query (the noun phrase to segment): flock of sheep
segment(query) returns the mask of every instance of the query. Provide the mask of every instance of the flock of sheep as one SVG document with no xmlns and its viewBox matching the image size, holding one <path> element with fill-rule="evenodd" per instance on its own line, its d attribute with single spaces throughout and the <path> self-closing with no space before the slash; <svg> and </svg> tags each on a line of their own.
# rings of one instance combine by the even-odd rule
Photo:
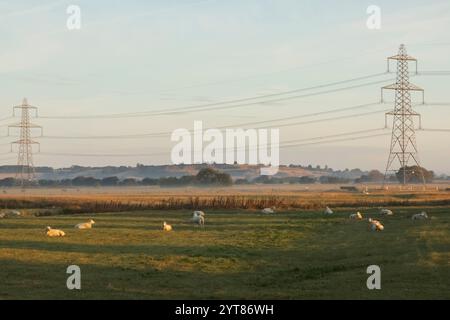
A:
<svg viewBox="0 0 450 320">
<path fill-rule="evenodd" d="M 194 224 L 201 226 L 205 226 L 205 213 L 202 211 L 195 211 L 191 220 Z M 46 235 L 49 237 L 63 237 L 67 234 L 62 230 L 57 229 L 53 229 L 49 225 L 46 230 Z M 95 221 L 91 219 L 89 222 L 77 224 L 74 228 L 82 230 L 87 229 L 92 229 L 94 224 L 95 224 Z M 173 227 L 165 222 L 163 222 L 163 231 L 168 232 L 169 232 L 173 231 Z"/>
<path fill-rule="evenodd" d="M 370 230 L 375 231 L 384 231 L 384 226 L 380 221 L 370 218 L 367 221 L 369 222 L 369 226 Z M 415 214 L 410 218 L 413 220 L 425 220 L 429 218 L 426 212 L 420 212 L 422 213 Z M 359 212 L 350 214 L 349 218 L 352 220 L 364 220 L 363 215 Z M 393 211 L 386 209 L 380 209 L 380 214 L 383 216 L 390 216 L 394 215 Z M 271 214 L 275 213 L 275 208 L 273 207 L 271 208 L 266 208 L 262 210 L 262 213 Z M 335 213 L 327 206 L 324 211 L 324 215 L 331 215 Z"/>
<path fill-rule="evenodd" d="M 47 231 L 46 233 L 48 237 L 63 237 L 67 234 L 63 231 L 58 229 L 54 229 L 49 226 L 47 226 Z M 95 224 L 95 221 L 91 219 L 91 220 L 85 223 L 81 223 L 76 225 L 75 228 L 80 230 L 91 229 L 92 229 L 94 224 Z"/>
<path fill-rule="evenodd" d="M 202 211 L 194 211 L 193 215 L 190 221 L 195 224 L 203 227 L 205 224 L 205 213 Z M 384 231 L 384 226 L 380 221 L 370 218 L 366 221 L 368 221 L 370 230 L 375 231 Z M 49 237 L 63 237 L 67 234 L 63 231 L 58 229 L 54 229 L 48 226 L 46 230 L 46 235 Z M 92 229 L 95 221 L 91 219 L 90 221 L 83 223 L 77 224 L 74 228 L 81 230 Z M 20 212 L 16 210 L 11 210 L 4 213 L 0 213 L 0 218 L 17 217 L 21 216 Z M 429 218 L 426 212 L 421 212 L 412 216 L 412 220 L 425 220 Z M 359 212 L 352 214 L 348 217 L 352 220 L 364 220 L 363 215 Z M 383 216 L 391 216 L 395 213 L 388 209 L 380 209 L 380 214 Z M 163 222 L 163 232 L 169 232 L 173 231 L 173 227 L 165 222 Z M 266 208 L 262 210 L 262 213 L 267 214 L 271 214 L 275 213 L 275 207 L 270 208 Z M 332 215 L 334 213 L 329 207 L 325 207 L 324 214 L 328 215 Z"/>
</svg>

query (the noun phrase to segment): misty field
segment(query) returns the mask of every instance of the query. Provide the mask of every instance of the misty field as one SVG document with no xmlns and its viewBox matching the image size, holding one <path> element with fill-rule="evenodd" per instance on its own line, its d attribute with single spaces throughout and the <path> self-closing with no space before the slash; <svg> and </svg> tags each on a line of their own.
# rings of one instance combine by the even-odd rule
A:
<svg viewBox="0 0 450 320">
<path fill-rule="evenodd" d="M 265 215 L 256 210 L 207 210 L 207 225 L 203 228 L 189 224 L 190 210 L 151 210 L 117 213 L 107 213 L 83 215 L 30 216 L 0 220 L 0 299 L 321 299 L 325 298 L 336 299 L 450 299 L 450 206 L 396 208 L 394 217 L 381 217 L 376 209 L 361 210 L 365 217 L 378 217 L 386 227 L 384 232 L 369 232 L 367 221 L 351 221 L 348 217 L 355 209 L 340 209 L 332 216 L 324 216 L 322 211 L 299 210 L 281 211 L 272 215 Z M 82 288 L 79 292 L 66 289 L 66 268 L 70 265 L 81 266 Z M 369 291 L 366 286 L 366 268 L 373 264 L 381 266 L 382 289 Z M 44 231 L 47 225 L 65 230 L 68 235 L 64 238 L 47 238 Z M 97 223 L 92 230 L 74 230 L 73 225 L 93 218 Z M 429 214 L 429 221 L 411 221 L 410 216 L 425 209 Z M 173 225 L 174 231 L 170 233 L 161 232 L 163 220 Z"/>
</svg>

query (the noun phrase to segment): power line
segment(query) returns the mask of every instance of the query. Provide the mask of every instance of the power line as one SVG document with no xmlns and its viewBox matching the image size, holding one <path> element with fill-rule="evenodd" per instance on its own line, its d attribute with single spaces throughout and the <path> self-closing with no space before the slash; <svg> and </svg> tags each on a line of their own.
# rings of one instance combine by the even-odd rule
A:
<svg viewBox="0 0 450 320">
<path fill-rule="evenodd" d="M 289 120 L 305 118 L 319 116 L 329 114 L 342 112 L 352 110 L 360 109 L 382 104 L 378 102 L 372 102 L 374 103 L 369 103 L 335 109 L 311 113 L 296 116 L 279 118 L 275 119 L 242 123 L 238 124 L 232 124 L 225 126 L 219 126 L 211 129 L 223 129 L 239 127 L 244 127 L 270 123 L 281 122 Z M 169 131 L 160 132 L 140 134 L 124 135 L 102 136 L 44 136 L 41 138 L 56 139 L 81 139 L 79 140 L 88 139 L 132 139 L 141 138 L 162 137 L 169 136 L 173 133 Z M 192 129 L 190 132 L 194 132 Z M 327 121 L 328 119 L 324 120 Z"/>
<path fill-rule="evenodd" d="M 372 129 L 369 129 L 350 132 L 340 133 L 332 135 L 322 136 L 307 138 L 285 141 L 280 142 L 280 148 L 296 146 L 315 144 L 346 141 L 351 141 L 357 139 L 361 139 L 385 135 L 387 134 L 375 135 L 371 135 L 360 137 L 356 137 L 341 139 L 335 139 L 326 141 L 322 141 L 308 142 L 306 141 L 323 140 L 333 138 L 359 134 L 378 131 L 385 130 L 385 128 L 376 128 Z M 171 154 L 167 152 L 155 153 L 127 154 L 112 154 L 94 153 L 96 154 L 88 153 L 63 153 L 45 152 L 43 153 L 39 153 L 36 155 L 61 156 L 100 157 L 128 157 L 149 156 L 168 155 Z M 234 150 L 239 148 L 228 148 L 224 150 Z M 270 146 L 266 144 L 265 146 Z"/>
<path fill-rule="evenodd" d="M 284 148 L 295 147 L 311 145 L 323 144 L 339 142 L 343 142 L 350 141 L 366 139 L 377 137 L 385 136 L 389 136 L 391 134 L 387 133 L 382 133 L 384 134 L 376 134 L 364 136 L 356 137 L 352 138 L 340 139 L 331 140 L 315 142 L 298 144 L 288 145 L 284 146 L 280 146 L 280 148 Z"/>
<path fill-rule="evenodd" d="M 286 91 L 278 93 L 269 94 L 237 99 L 205 104 L 196 105 L 185 107 L 180 107 L 163 110 L 129 113 L 121 113 L 97 115 L 71 116 L 39 116 L 43 119 L 91 119 L 124 118 L 165 115 L 171 115 L 180 113 L 184 113 L 235 108 L 245 106 L 277 102 L 295 99 L 341 91 L 382 83 L 395 79 L 389 79 L 340 88 L 329 90 L 321 91 L 304 95 L 299 95 L 259 101 L 252 101 L 257 100 L 283 96 L 295 93 L 328 87 L 358 81 L 365 79 L 381 76 L 387 73 L 378 73 L 376 74 L 368 75 L 326 84 Z M 231 106 L 222 106 L 231 104 Z"/>
<path fill-rule="evenodd" d="M 307 121 L 289 123 L 274 125 L 258 127 L 251 128 L 254 129 L 267 129 L 285 127 L 293 126 L 310 124 L 324 122 L 339 120 L 354 118 L 361 117 L 368 115 L 377 114 L 381 114 L 386 112 L 391 109 L 385 109 L 383 110 L 373 111 L 342 116 L 332 117 Z M 158 133 L 142 135 L 134 135 L 134 137 L 144 137 L 148 138 L 155 137 L 164 137 L 168 134 L 172 134 L 173 133 L 164 132 Z M 77 137 L 63 137 L 59 136 L 59 137 L 54 136 L 47 138 L 58 139 L 96 139 L 99 137 L 81 137 L 83 138 Z M 120 138 L 121 139 L 125 138 L 129 138 L 129 136 L 117 136 L 112 138 L 108 137 L 108 139 Z M 192 130 L 188 132 L 191 132 L 192 134 L 196 133 Z M 42 137 L 46 139 L 46 136 Z M 106 137 L 101 137 L 102 139 Z"/>
<path fill-rule="evenodd" d="M 201 112 L 215 110 L 223 110 L 241 107 L 256 105 L 273 103 L 298 99 L 325 94 L 348 90 L 377 84 L 381 84 L 385 82 L 395 80 L 395 78 L 388 79 L 339 88 L 321 91 L 313 93 L 301 95 L 296 95 L 288 97 L 281 97 L 280 96 L 334 86 L 341 84 L 349 83 L 388 74 L 391 72 L 383 72 L 340 81 L 325 84 L 309 87 L 297 89 L 276 93 L 244 98 L 190 106 L 173 108 L 164 110 L 149 111 L 129 113 L 122 113 L 95 115 L 65 116 L 41 116 L 42 119 L 70 119 L 74 120 L 91 119 L 109 119 L 126 118 L 143 117 L 182 114 L 193 112 Z M 280 97 L 276 99 L 257 101 L 252 100 L 266 99 L 272 97 Z M 411 75 L 414 76 L 420 76 L 422 73 Z M 223 106 L 230 104 L 230 106 Z"/>
<path fill-rule="evenodd" d="M 318 116 L 363 108 L 382 104 L 378 102 L 376 103 L 370 103 L 347 107 L 312 113 L 297 116 L 274 119 L 236 124 L 230 124 L 226 126 L 219 126 L 215 128 L 206 128 L 203 130 L 214 129 L 223 129 L 249 126 L 254 125 L 279 122 L 296 119 Z M 121 135 L 99 136 L 55 136 L 47 135 L 36 138 L 43 139 L 56 139 L 79 140 L 87 140 L 130 139 L 153 138 L 160 138 L 169 136 L 173 133 L 169 131 L 161 132 Z M 370 112 L 359 114 L 352 114 L 343 116 L 309 121 L 305 122 L 274 125 L 268 128 L 274 128 L 280 126 L 290 126 L 302 124 L 316 123 L 320 122 L 336 120 L 362 116 L 386 112 L 388 109 Z M 433 102 L 431 103 L 419 104 L 415 105 L 421 107 L 433 105 L 450 105 L 450 103 L 444 102 L 441 103 Z M 189 130 L 191 134 L 195 133 L 194 130 Z M 9 136 L 5 136 L 0 138 L 5 138 Z"/>
<path fill-rule="evenodd" d="M 450 129 L 434 129 L 422 128 L 418 130 L 421 131 L 436 132 L 450 132 Z"/>
</svg>

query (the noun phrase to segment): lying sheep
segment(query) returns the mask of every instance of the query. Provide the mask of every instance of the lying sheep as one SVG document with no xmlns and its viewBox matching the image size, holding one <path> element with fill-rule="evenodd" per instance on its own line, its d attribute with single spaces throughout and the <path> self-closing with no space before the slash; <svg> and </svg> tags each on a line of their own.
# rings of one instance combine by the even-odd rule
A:
<svg viewBox="0 0 450 320">
<path fill-rule="evenodd" d="M 362 220 L 363 218 L 362 214 L 359 212 L 355 213 L 357 214 L 352 214 L 350 215 L 350 219 L 357 220 Z"/>
<path fill-rule="evenodd" d="M 173 230 L 172 226 L 168 224 L 165 222 L 163 224 L 163 231 L 169 232 Z"/>
<path fill-rule="evenodd" d="M 327 206 L 324 212 L 325 214 L 329 215 L 333 214 L 333 211 Z"/>
<path fill-rule="evenodd" d="M 384 226 L 382 225 L 380 221 L 371 219 L 369 219 L 370 229 L 373 231 L 382 231 L 384 230 Z"/>
<path fill-rule="evenodd" d="M 92 228 L 95 223 L 95 221 L 91 219 L 89 222 L 85 223 L 81 223 L 76 225 L 75 228 L 78 229 L 92 229 Z"/>
<path fill-rule="evenodd" d="M 195 211 L 191 220 L 192 222 L 197 224 L 201 226 L 204 226 L 205 222 L 205 213 L 202 211 Z"/>
<path fill-rule="evenodd" d="M 387 209 L 381 209 L 380 212 L 381 215 L 388 216 L 392 216 L 393 214 L 393 212 L 391 210 Z"/>
<path fill-rule="evenodd" d="M 423 211 L 424 212 L 418 213 L 420 214 L 415 214 L 412 216 L 412 220 L 424 220 L 428 219 L 428 217 L 427 213 Z"/>
<path fill-rule="evenodd" d="M 265 214 L 271 214 L 275 213 L 274 209 L 272 208 L 264 208 L 261 212 Z"/>
<path fill-rule="evenodd" d="M 52 229 L 49 225 L 47 228 L 47 232 L 46 233 L 48 237 L 64 237 L 66 235 L 64 231 L 56 229 Z"/>
<path fill-rule="evenodd" d="M 16 210 L 9 210 L 0 214 L 0 218 L 6 218 L 19 217 L 23 214 L 20 211 Z"/>
</svg>

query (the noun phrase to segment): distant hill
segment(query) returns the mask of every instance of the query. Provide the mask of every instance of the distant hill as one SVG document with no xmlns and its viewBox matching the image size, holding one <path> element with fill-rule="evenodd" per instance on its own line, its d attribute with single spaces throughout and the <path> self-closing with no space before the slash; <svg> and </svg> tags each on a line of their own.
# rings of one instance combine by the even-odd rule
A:
<svg viewBox="0 0 450 320">
<path fill-rule="evenodd" d="M 243 179 L 252 180 L 260 176 L 260 165 L 247 165 L 207 164 L 185 165 L 164 165 L 152 166 L 139 164 L 135 167 L 129 166 L 117 166 L 93 167 L 73 166 L 68 168 L 56 169 L 49 167 L 36 167 L 37 179 L 55 180 L 70 179 L 81 176 L 88 177 L 93 177 L 99 179 L 115 176 L 121 179 L 133 178 L 137 179 L 150 178 L 156 179 L 166 177 L 180 177 L 188 175 L 195 175 L 203 168 L 208 167 L 212 167 L 222 172 L 227 173 L 234 179 Z M 294 177 L 315 177 L 328 176 L 351 179 L 356 179 L 367 173 L 358 169 L 340 171 L 342 170 L 335 171 L 329 168 L 323 168 L 310 166 L 292 165 L 281 165 L 275 177 L 279 178 Z M 17 170 L 17 166 L 0 166 L 0 178 L 13 177 Z"/>
</svg>

